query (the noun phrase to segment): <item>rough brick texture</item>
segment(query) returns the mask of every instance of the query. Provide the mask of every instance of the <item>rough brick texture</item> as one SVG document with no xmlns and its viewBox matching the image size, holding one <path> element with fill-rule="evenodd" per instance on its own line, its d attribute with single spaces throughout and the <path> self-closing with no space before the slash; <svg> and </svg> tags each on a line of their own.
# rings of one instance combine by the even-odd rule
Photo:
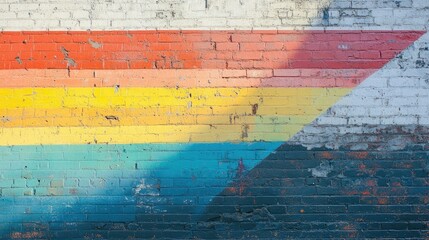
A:
<svg viewBox="0 0 429 240">
<path fill-rule="evenodd" d="M 429 0 L 289 0 L 121 0 L 60 2 L 43 0 L 8 0 L 0 3 L 0 153 L 0 239 L 366 239 L 429 239 L 429 93 Z"/>
</svg>

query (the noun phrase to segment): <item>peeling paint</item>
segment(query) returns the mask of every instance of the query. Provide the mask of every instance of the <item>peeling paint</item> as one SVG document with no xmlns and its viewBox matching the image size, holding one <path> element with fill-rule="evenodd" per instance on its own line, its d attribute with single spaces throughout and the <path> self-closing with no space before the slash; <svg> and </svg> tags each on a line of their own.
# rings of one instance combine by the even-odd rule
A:
<svg viewBox="0 0 429 240">
<path fill-rule="evenodd" d="M 93 39 L 88 39 L 88 42 L 93 48 L 98 49 L 102 47 L 103 45 L 104 44 L 91 40 Z"/>
<path fill-rule="evenodd" d="M 308 169 L 309 173 L 310 171 L 313 177 L 324 178 L 328 177 L 328 174 L 332 172 L 334 168 L 333 167 L 331 162 L 327 161 L 323 161 L 318 167 Z"/>
</svg>

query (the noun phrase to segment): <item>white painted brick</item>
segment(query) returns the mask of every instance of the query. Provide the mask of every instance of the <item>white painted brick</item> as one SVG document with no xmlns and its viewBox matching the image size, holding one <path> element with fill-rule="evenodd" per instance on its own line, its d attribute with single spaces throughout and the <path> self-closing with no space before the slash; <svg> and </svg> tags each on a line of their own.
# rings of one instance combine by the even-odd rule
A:
<svg viewBox="0 0 429 240">
<path fill-rule="evenodd" d="M 223 26 L 225 26 L 227 21 L 225 18 L 207 18 L 203 19 L 199 19 L 197 20 L 197 24 L 202 25 L 209 27 L 218 26 L 218 27 Z"/>
<path fill-rule="evenodd" d="M 93 19 L 95 20 L 91 20 L 91 26 L 94 28 L 100 28 L 102 26 L 110 26 L 112 21 L 115 21 L 113 20 L 107 20 Z"/>
<path fill-rule="evenodd" d="M 49 17 L 53 19 L 70 19 L 72 14 L 69 12 L 60 12 L 56 11 L 58 12 L 49 13 Z"/>
<path fill-rule="evenodd" d="M 390 117 L 385 116 L 381 118 L 379 118 L 379 120 L 381 125 L 391 125 L 395 123 L 394 119 L 391 115 Z"/>
<path fill-rule="evenodd" d="M 381 124 L 381 120 L 378 118 L 364 117 L 360 117 L 362 118 L 350 118 L 348 122 L 348 124 L 354 124 L 358 125 L 367 124 L 376 125 Z"/>
<path fill-rule="evenodd" d="M 91 20 L 78 20 L 79 24 L 79 27 L 82 29 L 90 29 L 91 27 Z"/>
<path fill-rule="evenodd" d="M 4 13 L 0 13 L 1 15 L 1 19 L 13 19 L 17 18 L 17 13 L 13 12 L 2 12 Z M 29 14 L 27 13 L 26 13 L 25 17 L 23 13 L 23 15 L 18 15 L 18 18 L 29 18 Z"/>
<path fill-rule="evenodd" d="M 308 26 L 310 25 L 312 21 L 306 18 L 301 18 L 299 19 L 281 19 L 281 23 L 284 25 L 297 26 Z"/>
<path fill-rule="evenodd" d="M 9 5 L 10 9 L 10 11 L 14 12 L 21 11 L 27 11 L 31 10 L 34 11 L 38 9 L 39 8 L 39 4 L 33 3 L 28 3 L 22 4 L 14 3 Z"/>
<path fill-rule="evenodd" d="M 379 74 L 379 75 L 383 77 L 393 77 L 402 76 L 403 73 L 404 75 L 404 70 L 400 69 L 390 68 L 391 69 L 387 68 L 385 68 L 377 73 Z"/>
<path fill-rule="evenodd" d="M 274 2 L 270 3 L 269 7 L 273 9 L 296 9 L 296 3 L 293 1 L 272 1 Z"/>
<path fill-rule="evenodd" d="M 62 19 L 64 20 L 60 20 L 60 27 L 71 27 L 75 28 L 79 26 L 80 26 L 80 22 L 77 20 L 66 20 Z"/>
<path fill-rule="evenodd" d="M 175 20 L 170 20 L 170 22 L 169 22 L 171 26 L 184 27 L 197 26 L 197 20 L 195 19 L 173 19 Z"/>
<path fill-rule="evenodd" d="M 40 5 L 39 3 L 39 8 L 40 12 L 46 13 L 47 12 L 51 12 L 57 10 L 70 10 L 75 9 L 74 7 L 70 7 L 70 5 L 66 4 L 67 3 L 56 5 L 57 4 L 42 3 Z"/>
<path fill-rule="evenodd" d="M 401 19 L 403 21 L 401 21 L 398 19 L 396 19 L 396 23 L 403 24 L 418 25 L 416 26 L 422 25 L 426 25 L 428 22 L 428 17 L 421 17 L 416 16 L 412 17 L 409 17 Z"/>
<path fill-rule="evenodd" d="M 382 96 L 386 98 L 399 97 L 414 97 L 427 96 L 429 91 L 428 90 L 415 87 L 401 87 L 399 88 L 389 88 L 385 90 L 383 90 L 382 95 Z"/>
<path fill-rule="evenodd" d="M 335 1 L 333 4 L 333 7 L 338 8 L 351 8 L 352 6 L 352 1 L 346 0 L 337 0 L 339 1 Z"/>
<path fill-rule="evenodd" d="M 14 28 L 23 28 L 27 30 L 30 29 L 35 26 L 33 20 L 27 20 L 21 19 L 23 20 L 10 20 L 6 21 L 6 24 L 1 26 L 10 26 Z"/>
<path fill-rule="evenodd" d="M 362 29 L 368 28 L 375 29 L 390 29 L 409 28 L 418 29 L 426 28 L 428 21 L 428 10 L 423 9 L 417 10 L 408 8 L 413 1 L 407 0 L 400 1 L 398 9 L 396 2 L 383 1 L 345 0 L 331 1 L 271 0 L 210 0 L 207 10 L 204 1 L 197 0 L 157 1 L 147 1 L 143 3 L 132 0 L 126 0 L 110 2 L 98 1 L 79 1 L 57 3 L 51 0 L 26 0 L 24 4 L 17 0 L 4 0 L 0 7 L 0 12 L 9 12 L 9 5 L 4 3 L 11 2 L 10 11 L 16 13 L 28 11 L 35 15 L 34 19 L 49 20 L 54 18 L 67 19 L 66 14 L 49 14 L 49 12 L 55 11 L 71 13 L 74 20 L 85 21 L 90 17 L 94 20 L 135 20 L 150 19 L 151 21 L 144 22 L 141 28 L 174 28 L 174 26 L 200 28 L 216 27 L 221 28 L 261 28 L 265 27 L 272 28 L 292 29 L 296 27 L 306 27 L 313 26 L 322 28 L 326 22 L 321 19 L 321 9 L 329 5 L 330 16 L 329 23 L 337 25 L 337 29 L 345 28 Z M 112 29 L 125 29 L 128 24 L 115 22 L 115 25 L 105 21 L 104 24 L 93 24 L 91 28 Z M 157 21 L 153 21 L 159 11 L 165 12 L 167 18 L 172 18 L 172 12 L 175 16 L 173 24 Z M 426 6 L 427 0 L 415 0 L 413 7 Z M 198 19 L 197 25 L 192 21 L 189 26 L 185 26 L 185 19 Z M 2 25 L 3 29 L 18 29 L 18 23 L 14 26 Z M 75 22 L 70 22 L 71 26 L 61 25 L 68 29 L 72 28 L 77 30 Z M 339 19 L 339 10 L 347 15 Z M 246 19 L 252 19 L 252 26 L 247 25 Z M 206 19 L 223 19 L 216 23 Z M 395 10 L 395 18 L 392 23 L 392 14 Z M 87 10 L 88 13 L 77 12 Z M 238 20 L 230 20 L 232 16 Z M 294 11 L 287 14 L 288 10 Z M 369 13 L 372 16 L 366 17 Z M 280 22 L 279 18 L 284 18 Z M 378 5 L 374 6 L 375 1 Z"/>
<path fill-rule="evenodd" d="M 429 74 L 425 71 L 422 71 L 422 69 L 410 68 L 406 69 L 405 70 L 403 73 L 404 76 L 411 77 L 424 77 L 428 75 Z"/>
<path fill-rule="evenodd" d="M 413 7 L 416 8 L 429 8 L 429 1 L 425 0 L 413 0 Z"/>
<path fill-rule="evenodd" d="M 250 19 L 228 19 L 227 22 L 227 26 L 245 27 L 247 27 L 251 28 L 253 25 L 253 21 Z"/>
<path fill-rule="evenodd" d="M 339 18 L 340 16 L 340 12 L 337 10 L 329 10 L 329 17 L 332 18 Z"/>
<path fill-rule="evenodd" d="M 205 1 L 193 0 L 188 0 L 187 3 L 187 8 L 185 9 L 189 9 L 191 11 L 205 11 L 206 7 L 205 5 Z"/>
<path fill-rule="evenodd" d="M 383 108 L 369 108 L 369 115 L 367 116 L 374 117 L 381 117 L 392 116 L 396 115 L 400 112 L 400 108 L 396 107 L 385 107 Z"/>
<path fill-rule="evenodd" d="M 157 19 L 143 19 L 142 21 L 142 25 L 140 25 L 144 28 L 153 28 L 153 26 L 157 26 L 157 28 L 165 28 L 169 25 L 168 24 L 167 20 Z"/>
<path fill-rule="evenodd" d="M 381 89 L 377 88 L 358 88 L 353 91 L 353 95 L 358 96 L 376 97 L 382 97 Z"/>
<path fill-rule="evenodd" d="M 330 111 L 333 113 L 331 114 L 337 116 L 341 117 L 360 116 L 368 116 L 368 109 L 372 109 L 371 108 L 365 107 L 355 107 L 345 106 L 335 105 Z"/>
<path fill-rule="evenodd" d="M 360 96 L 355 96 L 354 95 L 346 97 L 338 102 L 337 105 L 344 106 L 384 106 L 384 101 L 381 99 L 372 97 Z"/>
<path fill-rule="evenodd" d="M 80 11 L 75 11 L 72 13 L 72 17 L 77 20 L 80 19 L 88 19 L 90 15 L 90 12 L 89 11 L 79 10 Z"/>
<path fill-rule="evenodd" d="M 351 3 L 351 7 L 354 8 L 360 9 L 361 8 L 370 8 L 368 9 L 376 8 L 376 2 L 374 1 L 368 1 L 356 0 L 352 0 Z"/>
<path fill-rule="evenodd" d="M 413 106 L 409 107 L 401 108 L 400 113 L 401 111 L 400 115 L 405 116 L 411 116 L 409 115 L 415 116 L 428 117 L 429 115 L 429 107 L 427 103 L 426 106 Z"/>
<path fill-rule="evenodd" d="M 423 97 L 419 97 L 417 100 L 418 104 L 417 102 L 418 106 L 429 106 L 429 96 L 425 96 Z M 429 116 L 429 111 L 428 114 Z"/>
<path fill-rule="evenodd" d="M 348 121 L 347 120 L 346 118 L 334 117 L 321 117 L 316 120 L 317 125 L 318 124 L 323 125 L 346 125 Z"/>
<path fill-rule="evenodd" d="M 422 125 L 428 125 L 428 126 L 425 127 L 429 127 L 429 122 L 429 117 L 423 117 L 425 118 L 420 118 L 419 120 L 419 124 Z"/>
<path fill-rule="evenodd" d="M 51 20 L 47 21 L 43 20 L 35 20 L 34 22 L 34 26 L 37 27 L 44 28 L 42 29 L 56 28 L 60 26 L 59 20 Z"/>
<path fill-rule="evenodd" d="M 0 3 L 0 12 L 5 12 L 9 11 L 9 4 Z"/>
<path fill-rule="evenodd" d="M 417 117 L 403 116 L 396 116 L 392 118 L 394 119 L 393 120 L 394 124 L 403 125 L 418 124 L 418 119 Z"/>
<path fill-rule="evenodd" d="M 123 20 L 117 21 L 119 20 L 113 20 L 111 21 L 112 25 L 112 27 L 117 28 L 125 27 L 127 26 L 131 28 L 134 27 L 141 25 L 140 26 L 142 25 L 142 21 L 140 20 L 133 19 L 129 19 L 127 20 Z"/>
<path fill-rule="evenodd" d="M 388 106 L 413 106 L 417 105 L 417 98 L 411 97 L 407 97 L 409 98 L 402 97 L 404 98 L 392 98 L 388 100 Z"/>
<path fill-rule="evenodd" d="M 126 14 L 125 18 L 128 19 L 135 19 L 133 20 L 143 19 L 152 18 L 152 19 L 156 17 L 156 12 L 150 11 L 142 11 L 144 12 L 138 11 L 128 11 Z M 187 20 L 185 19 L 173 19 L 176 20 Z"/>
</svg>

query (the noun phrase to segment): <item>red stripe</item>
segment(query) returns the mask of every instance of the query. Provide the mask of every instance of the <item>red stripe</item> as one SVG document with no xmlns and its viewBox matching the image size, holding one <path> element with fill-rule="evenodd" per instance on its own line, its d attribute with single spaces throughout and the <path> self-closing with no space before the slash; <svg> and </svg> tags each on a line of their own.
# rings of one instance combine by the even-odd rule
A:
<svg viewBox="0 0 429 240">
<path fill-rule="evenodd" d="M 379 68 L 421 36 L 425 32 L 419 31 L 256 31 L 120 31 L 54 32 L 43 31 L 39 32 L 6 32 L 0 33 L 0 69 L 62 69 L 66 68 L 75 69 L 192 69 L 286 69 L 290 68 L 369 69 Z"/>
</svg>

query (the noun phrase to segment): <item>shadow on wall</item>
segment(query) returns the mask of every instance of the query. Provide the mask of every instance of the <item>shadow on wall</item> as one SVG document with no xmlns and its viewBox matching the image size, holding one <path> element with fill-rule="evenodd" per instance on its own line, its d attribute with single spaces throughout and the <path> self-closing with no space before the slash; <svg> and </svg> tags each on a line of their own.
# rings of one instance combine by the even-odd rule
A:
<svg viewBox="0 0 429 240">
<path fill-rule="evenodd" d="M 245 176 L 231 184 L 207 206 L 195 229 L 194 236 L 205 238 L 270 238 L 424 238 L 428 231 L 427 225 L 429 209 L 427 205 L 429 170 L 428 166 L 429 152 L 429 130 L 427 126 L 405 125 L 376 125 L 362 127 L 362 132 L 328 134 L 327 142 L 341 143 L 339 150 L 323 147 L 309 149 L 304 146 L 285 143 L 261 162 Z M 322 125 L 320 135 L 325 135 Z M 361 149 L 355 148 L 367 144 Z"/>
</svg>

